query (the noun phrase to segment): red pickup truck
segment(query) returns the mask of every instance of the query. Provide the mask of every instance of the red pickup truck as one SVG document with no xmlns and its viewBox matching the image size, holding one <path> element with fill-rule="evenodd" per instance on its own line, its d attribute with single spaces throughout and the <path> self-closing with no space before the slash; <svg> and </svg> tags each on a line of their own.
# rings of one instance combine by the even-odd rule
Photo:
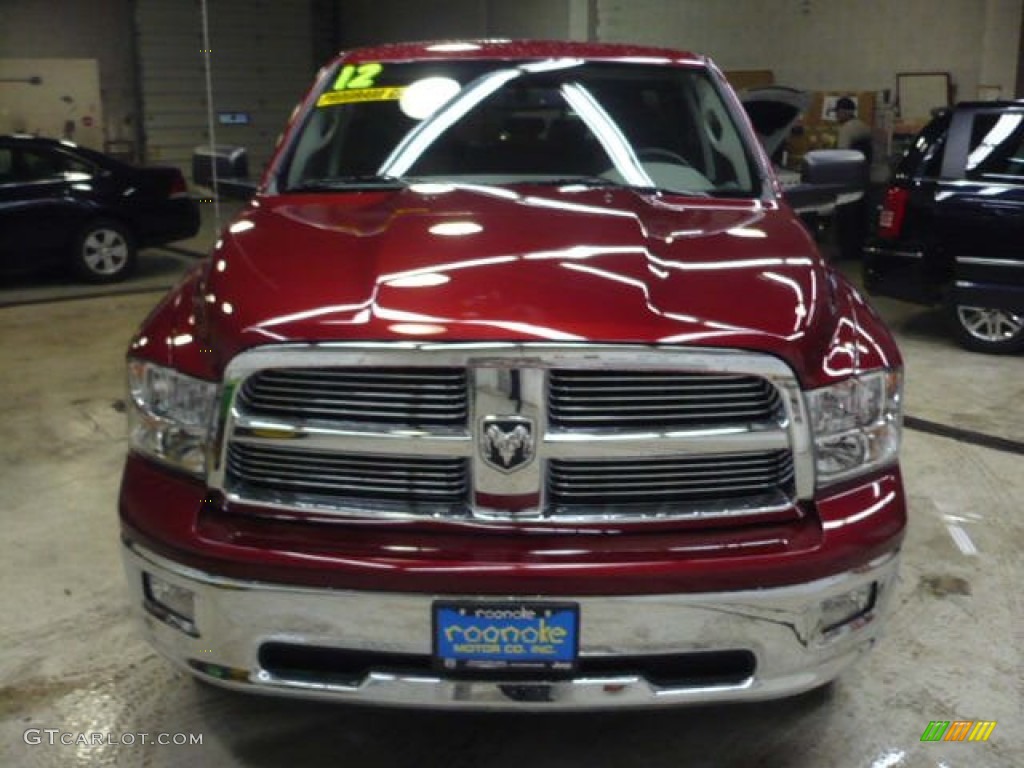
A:
<svg viewBox="0 0 1024 768">
<path fill-rule="evenodd" d="M 127 353 L 132 428 L 119 504 L 128 584 L 154 647 L 202 679 L 243 690 L 409 706 L 560 709 L 640 706 L 778 697 L 825 684 L 876 642 L 893 586 L 907 516 L 899 468 L 902 362 L 890 333 L 853 287 L 826 263 L 785 197 L 741 107 L 719 71 L 704 57 L 662 49 L 604 44 L 488 41 L 387 46 L 351 51 L 324 68 L 287 128 L 255 196 L 210 253 L 150 314 Z M 820 179 L 861 167 L 844 154 L 811 163 Z"/>
</svg>

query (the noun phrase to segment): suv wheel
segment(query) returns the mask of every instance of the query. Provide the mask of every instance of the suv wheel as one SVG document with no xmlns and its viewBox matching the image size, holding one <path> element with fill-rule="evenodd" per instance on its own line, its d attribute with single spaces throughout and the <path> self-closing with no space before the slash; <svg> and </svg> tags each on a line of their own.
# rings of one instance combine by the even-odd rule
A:
<svg viewBox="0 0 1024 768">
<path fill-rule="evenodd" d="M 951 308 L 958 340 L 966 348 L 976 351 L 992 353 L 1005 353 L 1018 351 L 1024 349 L 1024 315 L 1014 313 L 1004 310 L 953 304 Z"/>
<path fill-rule="evenodd" d="M 98 220 L 92 222 L 83 229 L 76 242 L 73 264 L 74 269 L 79 276 L 85 280 L 96 283 L 116 282 L 125 279 L 135 266 L 135 245 L 130 233 L 119 223 L 109 220 Z"/>
</svg>

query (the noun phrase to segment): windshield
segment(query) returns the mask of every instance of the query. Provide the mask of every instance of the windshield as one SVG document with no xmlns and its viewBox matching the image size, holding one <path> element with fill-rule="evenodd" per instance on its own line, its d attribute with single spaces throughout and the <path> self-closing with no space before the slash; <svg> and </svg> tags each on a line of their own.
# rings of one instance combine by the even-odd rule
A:
<svg viewBox="0 0 1024 768">
<path fill-rule="evenodd" d="M 278 181 L 285 191 L 314 191 L 397 184 L 412 180 L 492 184 L 541 183 L 610 185 L 694 195 L 757 196 L 759 179 L 734 120 L 705 70 L 644 63 L 587 62 L 561 59 L 517 63 L 505 61 L 438 61 L 350 64 L 337 68 L 301 128 Z"/>
</svg>

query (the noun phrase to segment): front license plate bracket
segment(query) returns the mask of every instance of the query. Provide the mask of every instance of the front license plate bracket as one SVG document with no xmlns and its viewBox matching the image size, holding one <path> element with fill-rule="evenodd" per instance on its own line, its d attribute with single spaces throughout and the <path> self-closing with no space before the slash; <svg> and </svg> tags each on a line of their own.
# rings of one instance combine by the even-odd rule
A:
<svg viewBox="0 0 1024 768">
<path fill-rule="evenodd" d="M 578 660 L 580 613 L 576 603 L 436 601 L 433 606 L 433 658 L 435 668 L 449 676 L 502 678 L 513 679 L 566 677 L 576 671 Z"/>
</svg>

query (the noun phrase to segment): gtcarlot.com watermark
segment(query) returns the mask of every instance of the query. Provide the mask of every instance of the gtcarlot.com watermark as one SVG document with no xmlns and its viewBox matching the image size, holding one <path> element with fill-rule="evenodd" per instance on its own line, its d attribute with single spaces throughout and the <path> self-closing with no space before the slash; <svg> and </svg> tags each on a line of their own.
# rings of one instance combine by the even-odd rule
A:
<svg viewBox="0 0 1024 768">
<path fill-rule="evenodd" d="M 169 733 L 127 732 L 121 733 L 99 732 L 73 732 L 47 728 L 32 728 L 26 730 L 23 735 L 24 742 L 29 745 L 104 746 L 164 745 L 169 746 L 203 745 L 203 734 L 183 733 Z"/>
</svg>

